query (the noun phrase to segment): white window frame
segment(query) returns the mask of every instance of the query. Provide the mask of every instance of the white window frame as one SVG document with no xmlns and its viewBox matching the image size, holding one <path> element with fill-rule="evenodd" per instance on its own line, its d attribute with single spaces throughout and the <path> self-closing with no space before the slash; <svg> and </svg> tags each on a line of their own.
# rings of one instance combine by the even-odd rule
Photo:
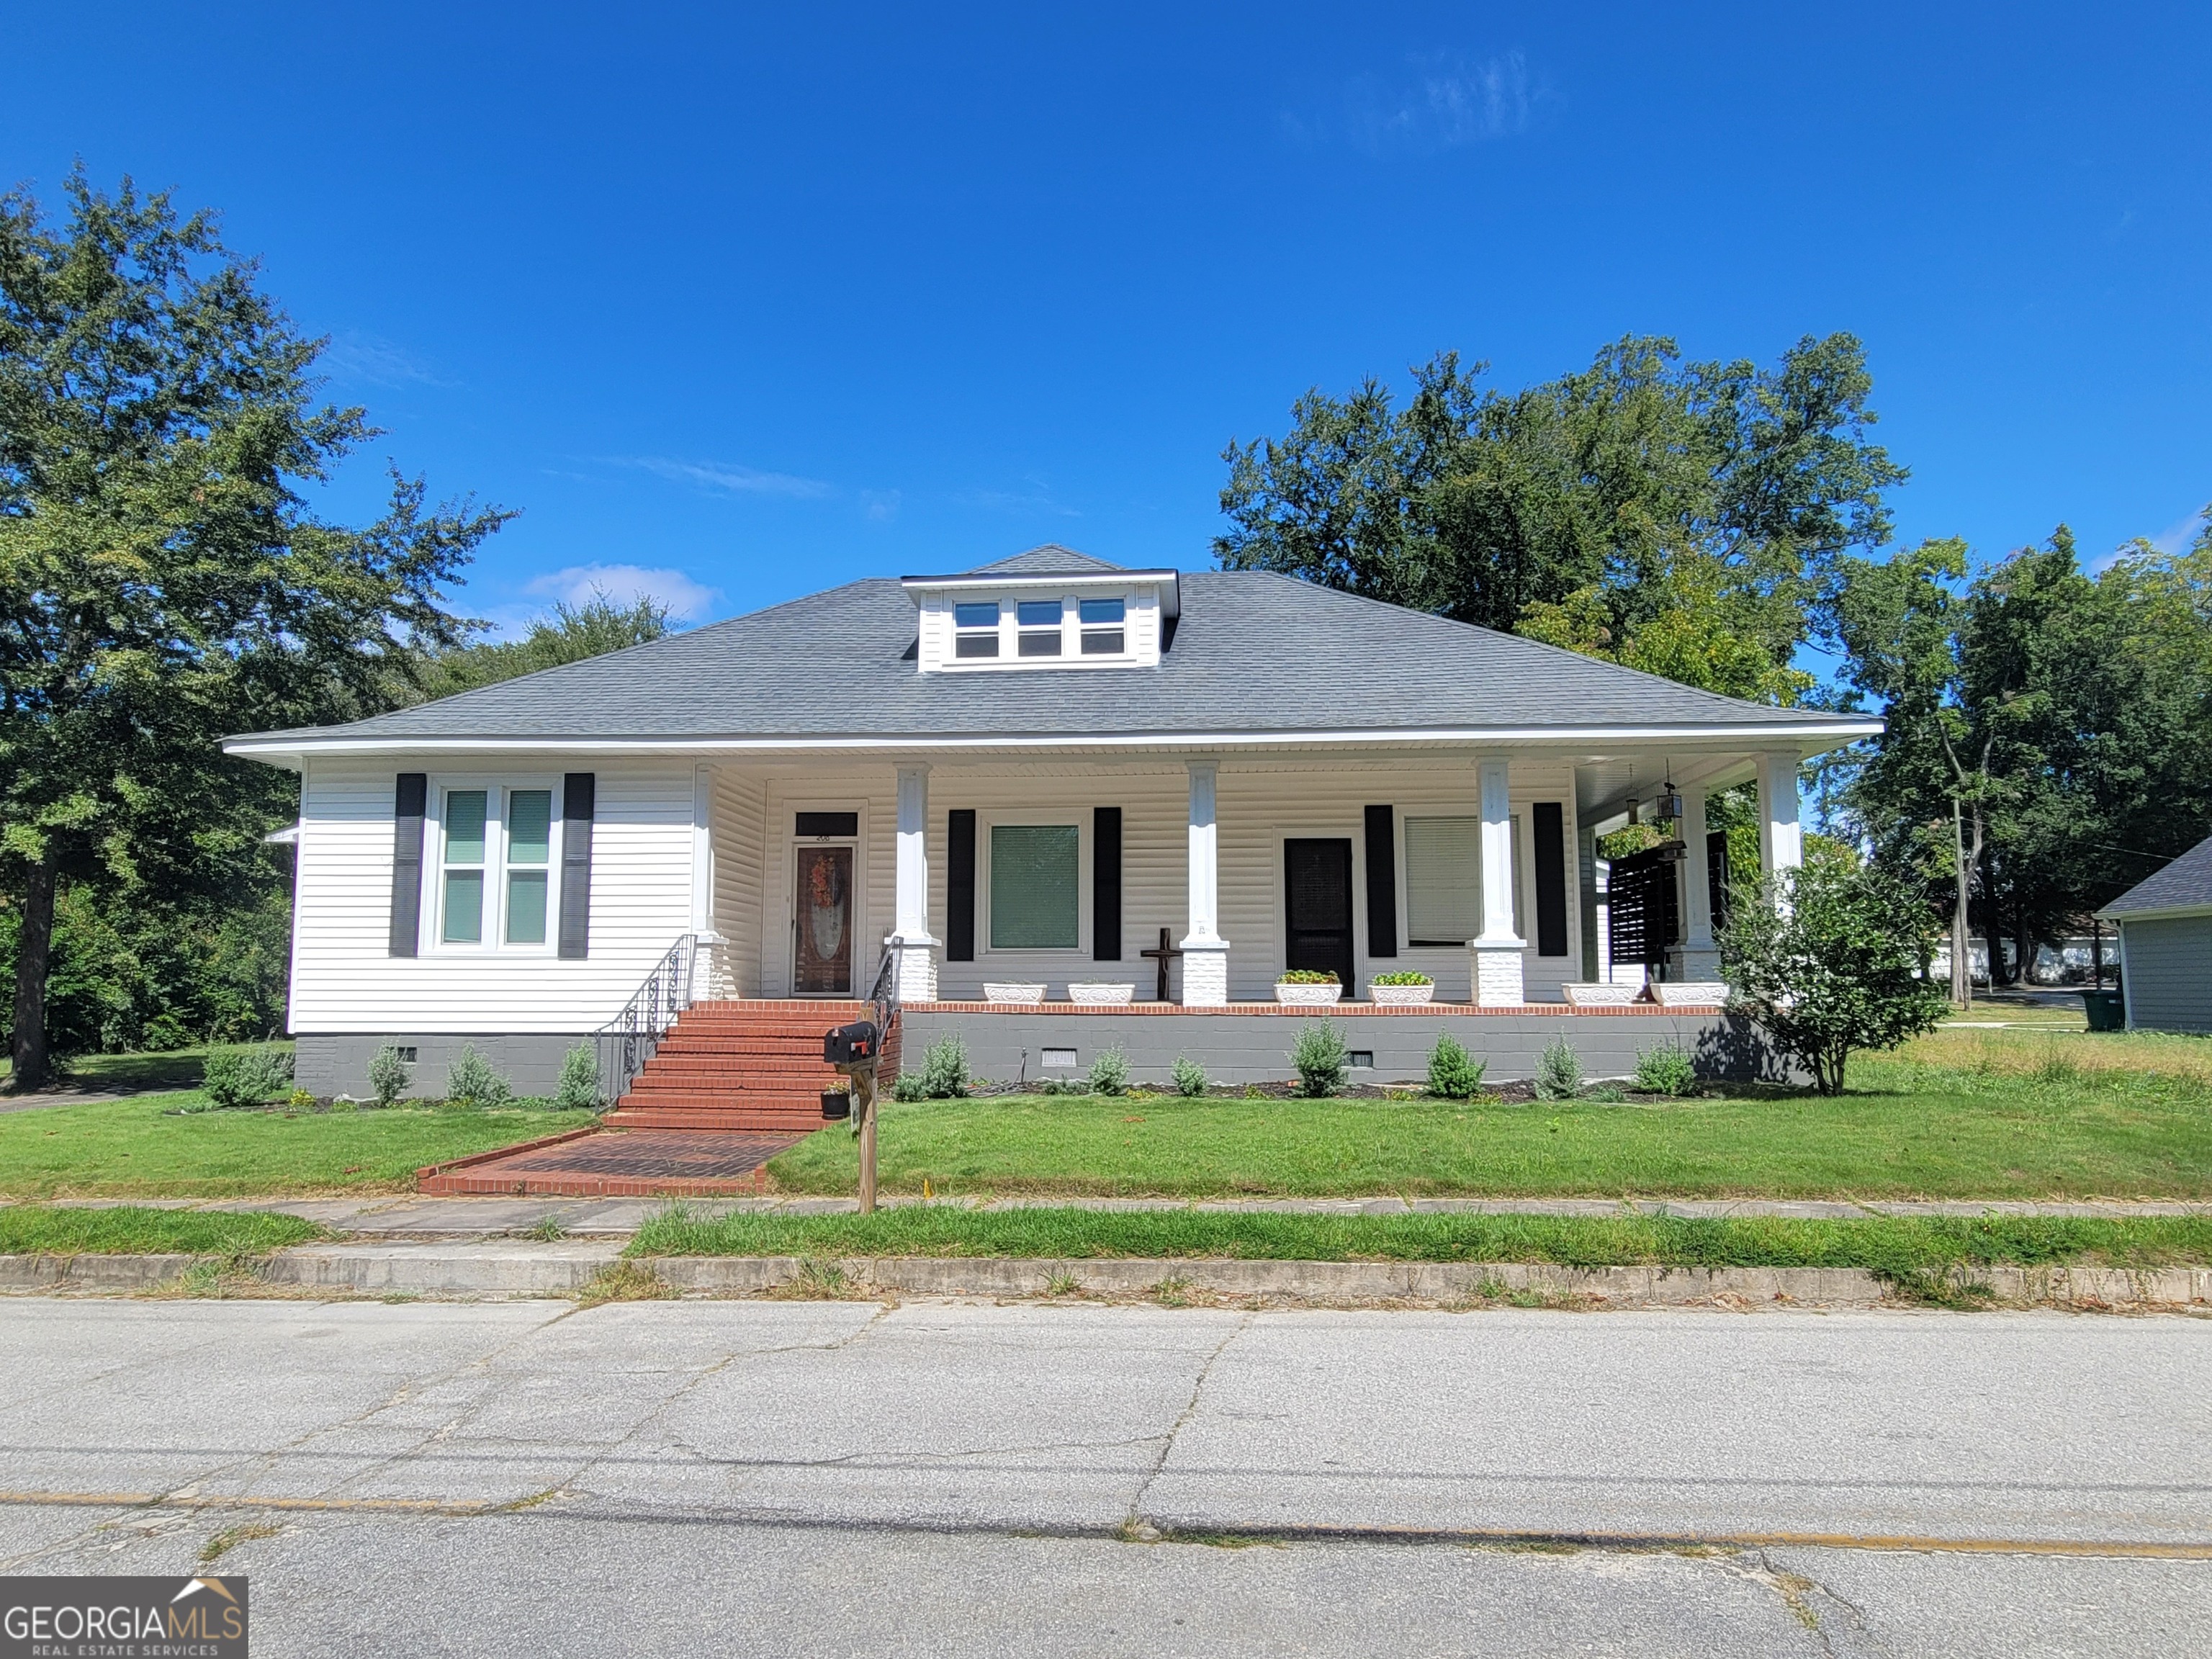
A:
<svg viewBox="0 0 2212 1659">
<path fill-rule="evenodd" d="M 455 774 L 432 775 L 426 815 L 422 910 L 428 936 L 422 944 L 429 954 L 469 957 L 493 955 L 539 959 L 558 955 L 560 885 L 564 827 L 562 778 L 554 775 Z M 508 917 L 507 858 L 508 802 L 514 791 L 548 790 L 551 805 L 545 872 L 547 886 L 545 939 L 540 944 L 506 944 Z M 485 851 L 483 865 L 485 889 L 483 939 L 474 944 L 445 940 L 445 829 L 447 797 L 453 793 L 477 790 L 486 793 Z M 539 866 L 515 866 L 535 871 Z"/>
<path fill-rule="evenodd" d="M 936 663 L 936 672 L 1012 672 L 1040 670 L 1124 667 L 1144 659 L 1138 648 L 1138 617 L 1147 607 L 1135 586 L 1101 589 L 1083 586 L 1058 590 L 1042 586 L 1006 588 L 994 594 L 951 593 L 939 600 L 945 656 Z M 1085 629 L 1080 620 L 1080 603 L 1085 599 L 1119 599 L 1123 606 L 1122 648 L 1119 653 L 1087 654 L 1081 649 Z M 959 604 L 994 604 L 1000 607 L 997 656 L 961 658 L 958 647 L 962 635 L 976 636 L 986 630 L 960 629 L 957 615 Z M 1044 632 L 1041 627 L 1022 628 L 1018 608 L 1024 604 L 1057 603 L 1060 607 L 1059 655 L 1023 657 L 1019 649 L 1023 635 Z M 1156 594 L 1149 603 L 1153 629 L 1160 627 Z M 1110 625 L 1093 624 L 1102 631 Z"/>
<path fill-rule="evenodd" d="M 1398 914 L 1402 924 L 1400 951 L 1417 953 L 1463 949 L 1470 940 L 1450 944 L 1431 942 L 1415 944 L 1410 900 L 1412 871 L 1407 827 L 1410 819 L 1466 819 L 1477 823 L 1475 881 L 1479 912 L 1482 878 L 1482 853 L 1479 827 L 1481 814 L 1478 805 L 1468 806 L 1438 805 L 1399 810 L 1395 830 Z M 1515 935 L 1528 942 L 1524 920 L 1534 913 L 1532 830 L 1527 821 L 1530 815 L 1517 807 L 1509 814 L 1514 866 L 1512 885 Z M 1534 955 L 1534 941 L 1529 941 L 1528 954 Z"/>
<path fill-rule="evenodd" d="M 1088 806 L 978 814 L 978 907 L 981 914 L 977 957 L 1007 960 L 1021 958 L 1088 959 L 1092 947 L 1093 834 Z M 1078 837 L 1077 898 L 1077 942 L 1072 946 L 997 946 L 993 944 L 993 925 L 994 831 L 998 827 L 1073 828 Z"/>
</svg>

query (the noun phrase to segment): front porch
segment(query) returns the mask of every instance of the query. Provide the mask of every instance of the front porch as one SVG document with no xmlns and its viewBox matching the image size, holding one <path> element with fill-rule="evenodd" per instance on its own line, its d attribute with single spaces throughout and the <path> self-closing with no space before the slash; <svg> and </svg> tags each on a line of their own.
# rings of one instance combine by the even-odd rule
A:
<svg viewBox="0 0 2212 1659">
<path fill-rule="evenodd" d="M 701 996 L 720 1000 L 864 997 L 888 956 L 902 1005 L 988 1013 L 987 987 L 1022 983 L 1071 1003 L 1070 986 L 1123 987 L 1137 1007 L 1270 1012 L 1276 977 L 1296 968 L 1333 972 L 1354 1003 L 1378 975 L 1416 972 L 1433 981 L 1438 1008 L 1561 1012 L 1568 985 L 1614 980 L 1629 930 L 1611 927 L 1595 847 L 1599 834 L 1664 805 L 1674 836 L 1635 888 L 1648 906 L 1663 882 L 1667 933 L 1641 928 L 1626 975 L 1635 981 L 1716 978 L 1714 884 L 1707 878 L 1706 801 L 1715 793 L 1756 780 L 1763 868 L 1779 871 L 1799 861 L 1796 749 L 1747 752 L 1688 737 L 1674 749 L 1480 750 L 1347 743 L 1206 753 L 951 754 L 930 763 L 845 756 L 723 758 L 696 769 L 692 886 Z"/>
</svg>

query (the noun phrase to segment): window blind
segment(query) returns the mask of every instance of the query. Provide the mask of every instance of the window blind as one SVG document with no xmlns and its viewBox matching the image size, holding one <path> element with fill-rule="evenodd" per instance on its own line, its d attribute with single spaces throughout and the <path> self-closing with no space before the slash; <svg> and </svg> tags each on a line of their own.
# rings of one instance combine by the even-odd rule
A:
<svg viewBox="0 0 2212 1659">
<path fill-rule="evenodd" d="M 1407 817 L 1404 820 L 1408 943 L 1417 946 L 1464 945 L 1481 932 L 1480 857 L 1480 820 L 1477 817 Z"/>
<path fill-rule="evenodd" d="M 997 825 L 991 830 L 990 942 L 993 949 L 1074 949 L 1079 944 L 1079 831 L 1076 825 Z"/>
</svg>

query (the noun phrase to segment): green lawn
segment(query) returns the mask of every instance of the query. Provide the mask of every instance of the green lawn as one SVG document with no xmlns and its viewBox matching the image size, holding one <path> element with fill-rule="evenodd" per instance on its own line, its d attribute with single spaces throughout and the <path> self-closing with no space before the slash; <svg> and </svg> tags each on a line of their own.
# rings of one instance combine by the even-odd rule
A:
<svg viewBox="0 0 2212 1659">
<path fill-rule="evenodd" d="M 240 1258 L 332 1236 L 325 1226 L 292 1216 L 254 1212 L 234 1213 L 121 1206 L 94 1209 L 19 1205 L 0 1207 L 0 1255 L 48 1255 L 186 1254 Z"/>
<path fill-rule="evenodd" d="M 1957 1266 L 2075 1262 L 2145 1266 L 2212 1261 L 2212 1217 L 2115 1220 L 2035 1218 L 1906 1218 L 1839 1221 L 1460 1215 L 1376 1217 L 1183 1211 L 1108 1212 L 1047 1208 L 981 1212 L 950 1206 L 901 1206 L 869 1217 L 746 1214 L 696 1219 L 680 1206 L 648 1221 L 625 1253 L 634 1257 L 709 1255 L 993 1256 L 1062 1258 L 1168 1257 L 1325 1261 L 1365 1260 L 1724 1267 L 1857 1267 L 1899 1276 Z"/>
<path fill-rule="evenodd" d="M 412 1190 L 416 1168 L 588 1123 L 589 1113 L 525 1109 L 474 1111 L 421 1107 L 321 1113 L 176 1111 L 179 1106 L 198 1104 L 196 1094 L 161 1094 L 115 1101 L 0 1114 L 0 1195 L 16 1197 L 216 1197 L 326 1193 L 367 1194 Z"/>
<path fill-rule="evenodd" d="M 1855 1060 L 1848 1093 L 1835 1100 L 1775 1091 L 1658 1105 L 1449 1103 L 1433 1101 L 1001 1097 L 884 1106 L 879 1142 L 879 1180 L 889 1193 L 1028 1193 L 1095 1195 L 1412 1194 L 2004 1198 L 2078 1196 L 2212 1198 L 2212 1084 L 2194 1074 L 2023 1062 L 2014 1048 L 1987 1044 L 2004 1064 L 1936 1066 L 1903 1056 Z M 769 1170 L 784 1191 L 835 1194 L 855 1190 L 854 1140 L 833 1127 L 779 1155 Z M 2032 1037 L 2077 1054 L 2092 1038 Z M 1979 1039 L 2014 1033 L 1943 1034 Z"/>
<path fill-rule="evenodd" d="M 185 1090 L 198 1087 L 209 1049 L 203 1045 L 167 1051 L 73 1056 L 59 1063 L 64 1086 L 94 1092 L 113 1090 Z M 10 1063 L 0 1055 L 0 1088 L 3 1088 L 11 1075 Z M 273 1045 L 289 1051 L 292 1045 L 286 1042 Z"/>
</svg>

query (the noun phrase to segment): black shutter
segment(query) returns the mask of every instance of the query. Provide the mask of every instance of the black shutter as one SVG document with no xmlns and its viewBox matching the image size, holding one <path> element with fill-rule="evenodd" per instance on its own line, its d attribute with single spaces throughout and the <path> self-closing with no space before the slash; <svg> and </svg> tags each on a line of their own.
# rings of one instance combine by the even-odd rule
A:
<svg viewBox="0 0 2212 1659">
<path fill-rule="evenodd" d="M 427 774 L 403 773 L 397 775 L 395 795 L 395 832 L 388 955 L 411 958 L 418 954 L 425 813 L 427 800 Z"/>
<path fill-rule="evenodd" d="M 1102 806 L 1094 809 L 1092 920 L 1094 940 L 1094 961 L 1117 962 L 1122 958 L 1122 808 Z"/>
<path fill-rule="evenodd" d="M 566 960 L 587 958 L 593 823 L 595 817 L 595 773 L 564 775 L 562 842 L 562 852 L 558 930 L 558 956 Z"/>
<path fill-rule="evenodd" d="M 1566 892 L 1563 805 L 1556 802 L 1534 803 L 1534 866 L 1536 889 L 1537 954 L 1540 957 L 1565 957 L 1567 953 Z"/>
<path fill-rule="evenodd" d="M 947 927 L 946 960 L 969 963 L 975 959 L 975 900 L 976 812 L 970 808 L 949 811 L 947 823 Z"/>
<path fill-rule="evenodd" d="M 1395 866 L 1395 838 L 1393 807 L 1387 805 L 1364 807 L 1364 845 L 1365 886 L 1370 957 L 1395 957 L 1398 953 Z"/>
<path fill-rule="evenodd" d="M 1724 928 L 1728 920 L 1729 876 L 1728 862 L 1728 838 L 1725 830 L 1708 832 L 1706 839 L 1706 862 L 1711 922 L 1716 932 Z"/>
</svg>

